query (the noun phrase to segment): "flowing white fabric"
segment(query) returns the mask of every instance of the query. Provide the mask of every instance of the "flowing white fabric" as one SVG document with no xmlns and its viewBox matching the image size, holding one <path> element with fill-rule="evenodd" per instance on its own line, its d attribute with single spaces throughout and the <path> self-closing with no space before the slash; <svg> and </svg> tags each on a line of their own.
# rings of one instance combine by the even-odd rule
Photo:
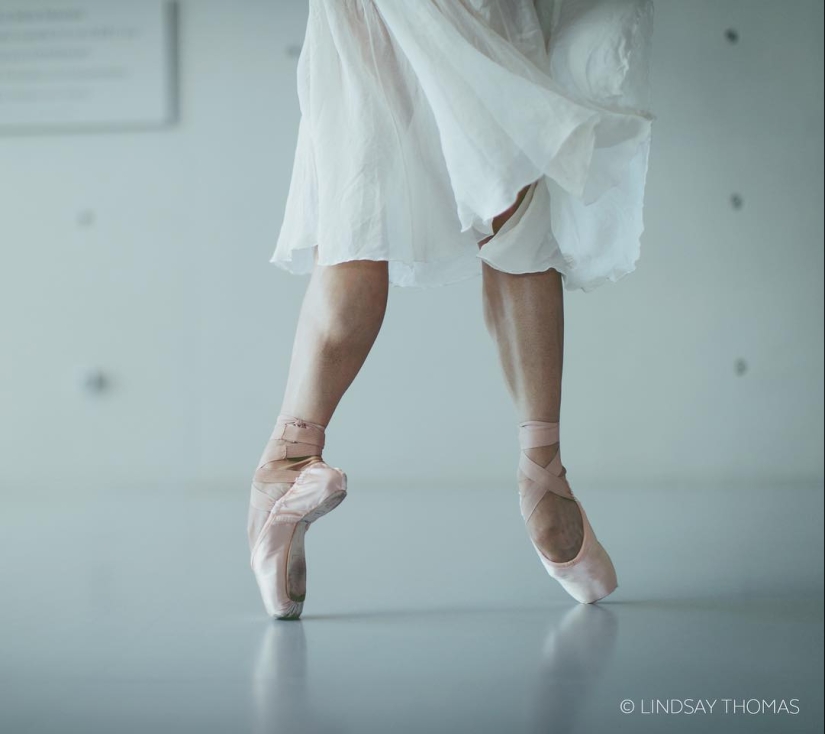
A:
<svg viewBox="0 0 825 734">
<path fill-rule="evenodd" d="M 425 287 L 451 283 L 480 274 L 482 261 L 501 271 L 519 273 L 558 269 L 568 290 L 591 290 L 609 280 L 614 282 L 636 268 L 644 226 L 642 212 L 652 125 L 648 74 L 653 23 L 653 0 L 310 0 L 306 36 L 298 66 L 298 94 L 302 112 L 291 185 L 280 235 L 271 262 L 293 273 L 309 273 L 316 262 L 327 265 L 358 259 L 387 260 L 392 285 Z M 480 249 L 477 242 L 492 233 L 492 220 L 511 206 L 522 188 L 534 183 L 514 222 Z"/>
</svg>

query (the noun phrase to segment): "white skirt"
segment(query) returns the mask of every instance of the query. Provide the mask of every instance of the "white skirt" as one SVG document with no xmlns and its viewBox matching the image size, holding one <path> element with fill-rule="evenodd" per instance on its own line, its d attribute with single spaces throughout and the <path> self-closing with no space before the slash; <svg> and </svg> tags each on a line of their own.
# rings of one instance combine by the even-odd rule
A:
<svg viewBox="0 0 825 734">
<path fill-rule="evenodd" d="M 387 261 L 392 285 L 426 287 L 456 282 L 481 273 L 482 261 L 508 274 L 558 269 L 567 290 L 591 290 L 609 280 L 615 281 L 636 269 L 643 226 L 642 211 L 653 115 L 648 109 L 650 48 L 653 25 L 653 0 L 310 0 L 306 36 L 298 66 L 298 94 L 302 113 L 291 184 L 280 235 L 271 262 L 293 273 L 309 273 L 315 264 L 328 265 L 359 259 Z M 492 234 L 492 219 L 512 206 L 520 190 L 531 184 L 528 195 L 503 229 L 481 249 L 477 243 Z"/>
</svg>

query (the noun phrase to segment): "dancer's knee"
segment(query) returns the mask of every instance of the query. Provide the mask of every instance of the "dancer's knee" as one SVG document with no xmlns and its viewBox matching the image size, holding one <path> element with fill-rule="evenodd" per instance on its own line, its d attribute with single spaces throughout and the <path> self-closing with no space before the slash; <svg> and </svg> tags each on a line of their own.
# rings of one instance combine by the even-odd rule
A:
<svg viewBox="0 0 825 734">
<path fill-rule="evenodd" d="M 374 339 L 374 332 L 379 328 L 387 306 L 389 284 L 388 279 L 388 265 L 387 261 L 354 260 L 329 266 L 316 266 L 315 287 L 310 302 L 310 307 L 327 341 L 332 345 L 354 339 L 362 334 Z"/>
</svg>

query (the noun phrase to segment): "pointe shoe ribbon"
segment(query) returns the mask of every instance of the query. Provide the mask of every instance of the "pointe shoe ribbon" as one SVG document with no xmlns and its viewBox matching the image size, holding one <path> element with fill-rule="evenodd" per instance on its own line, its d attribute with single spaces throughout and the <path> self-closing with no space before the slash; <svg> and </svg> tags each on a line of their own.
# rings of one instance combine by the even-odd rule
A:
<svg viewBox="0 0 825 734">
<path fill-rule="evenodd" d="M 295 456 L 316 454 L 320 454 L 325 445 L 325 431 L 317 425 L 306 422 L 295 418 L 292 422 L 278 422 L 268 442 L 283 440 L 289 443 L 274 445 L 271 451 L 265 451 L 266 461 L 271 461 Z"/>
<path fill-rule="evenodd" d="M 286 414 L 281 413 L 259 461 L 252 484 L 250 502 L 252 506 L 265 511 L 270 511 L 274 505 L 291 487 L 299 478 L 305 469 L 316 463 L 322 463 L 321 454 L 325 444 L 325 430 L 323 426 L 305 421 Z M 295 457 L 307 457 L 301 461 L 292 462 L 285 466 L 272 467 L 267 465 Z"/>
<path fill-rule="evenodd" d="M 553 562 L 546 556 L 531 538 L 531 542 L 548 574 L 557 580 L 570 595 L 581 603 L 592 603 L 612 593 L 618 585 L 614 566 L 608 554 L 596 537 L 583 507 L 572 491 L 566 478 L 566 470 L 562 464 L 560 446 L 556 455 L 547 467 L 541 467 L 525 455 L 525 450 L 559 443 L 559 422 L 527 421 L 519 424 L 519 441 L 522 452 L 519 463 L 518 476 L 521 515 L 526 523 L 543 497 L 548 491 L 576 502 L 582 518 L 583 538 L 579 553 L 572 559 L 565 562 Z M 532 481 L 525 484 L 524 477 Z"/>
<path fill-rule="evenodd" d="M 559 424 L 534 421 L 529 421 L 519 425 L 519 441 L 522 451 L 519 461 L 519 472 L 533 481 L 526 488 L 520 481 L 519 485 L 521 513 L 525 524 L 547 491 L 575 500 L 572 490 L 566 479 L 566 470 L 562 465 L 560 448 L 551 462 L 547 467 L 541 467 L 524 453 L 526 449 L 550 446 L 559 442 Z"/>
</svg>

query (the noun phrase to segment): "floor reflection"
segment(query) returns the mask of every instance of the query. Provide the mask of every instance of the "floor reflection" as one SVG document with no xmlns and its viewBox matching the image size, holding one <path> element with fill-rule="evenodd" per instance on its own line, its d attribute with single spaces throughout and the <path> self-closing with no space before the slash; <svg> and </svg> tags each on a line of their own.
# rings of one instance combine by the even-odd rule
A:
<svg viewBox="0 0 825 734">
<path fill-rule="evenodd" d="M 592 691 L 593 684 L 599 677 L 614 654 L 618 630 L 617 616 L 606 606 L 578 605 L 570 609 L 561 620 L 551 626 L 544 641 L 539 677 L 535 695 L 533 729 L 535 733 L 567 734 L 573 731 Z"/>
<path fill-rule="evenodd" d="M 428 659 L 447 690 L 452 689 L 450 711 L 464 717 L 473 709 L 472 701 L 486 689 L 482 679 L 467 674 L 469 659 L 491 639 L 488 630 L 502 615 L 488 611 L 431 610 L 417 613 L 425 631 L 423 637 L 410 626 L 410 615 L 402 613 L 369 614 L 335 617 L 335 628 L 323 629 L 332 619 L 288 622 L 274 621 L 267 623 L 256 655 L 252 680 L 254 711 L 252 719 L 254 734 L 275 732 L 335 734 L 346 731 L 372 731 L 373 722 L 356 724 L 339 705 L 350 696 L 358 699 L 362 707 L 371 696 L 393 699 L 399 692 L 391 680 L 395 675 L 403 679 L 408 671 L 420 665 L 420 657 Z M 618 631 L 617 615 L 604 606 L 574 605 L 535 640 L 540 659 L 524 659 L 514 668 L 505 646 L 498 643 L 487 659 L 501 661 L 503 676 L 500 687 L 486 693 L 487 705 L 530 680 L 525 690 L 531 702 L 530 711 L 524 711 L 524 722 L 532 732 L 573 733 L 590 699 L 593 687 L 613 655 Z M 347 639 L 361 654 L 349 660 L 352 676 L 329 676 L 341 652 L 340 641 Z M 395 664 L 383 673 L 378 649 L 394 651 Z M 475 731 L 490 731 L 491 721 L 482 715 L 476 720 Z M 406 695 L 433 695 L 421 684 L 414 691 L 405 685 Z M 308 656 L 307 624 L 313 625 L 311 638 L 316 657 Z M 431 716 L 423 706 L 421 726 Z M 329 661 L 315 671 L 311 662 Z M 402 728 L 413 723 L 409 720 L 397 722 Z"/>
<path fill-rule="evenodd" d="M 322 691 L 312 698 L 308 681 L 308 662 L 305 626 L 303 621 L 281 621 L 271 620 L 266 627 L 259 649 L 252 678 L 253 686 L 254 714 L 252 720 L 252 731 L 256 734 L 270 734 L 284 732 L 295 734 L 312 733 L 339 734 L 347 730 L 336 723 L 331 712 L 325 709 Z"/>
<path fill-rule="evenodd" d="M 260 645 L 253 675 L 253 693 L 254 705 L 253 730 L 255 734 L 263 734 L 281 730 L 286 731 L 299 731 L 308 721 L 311 709 L 308 699 L 307 670 L 307 647 L 304 626 L 301 621 L 273 622 L 266 625 Z"/>
</svg>

